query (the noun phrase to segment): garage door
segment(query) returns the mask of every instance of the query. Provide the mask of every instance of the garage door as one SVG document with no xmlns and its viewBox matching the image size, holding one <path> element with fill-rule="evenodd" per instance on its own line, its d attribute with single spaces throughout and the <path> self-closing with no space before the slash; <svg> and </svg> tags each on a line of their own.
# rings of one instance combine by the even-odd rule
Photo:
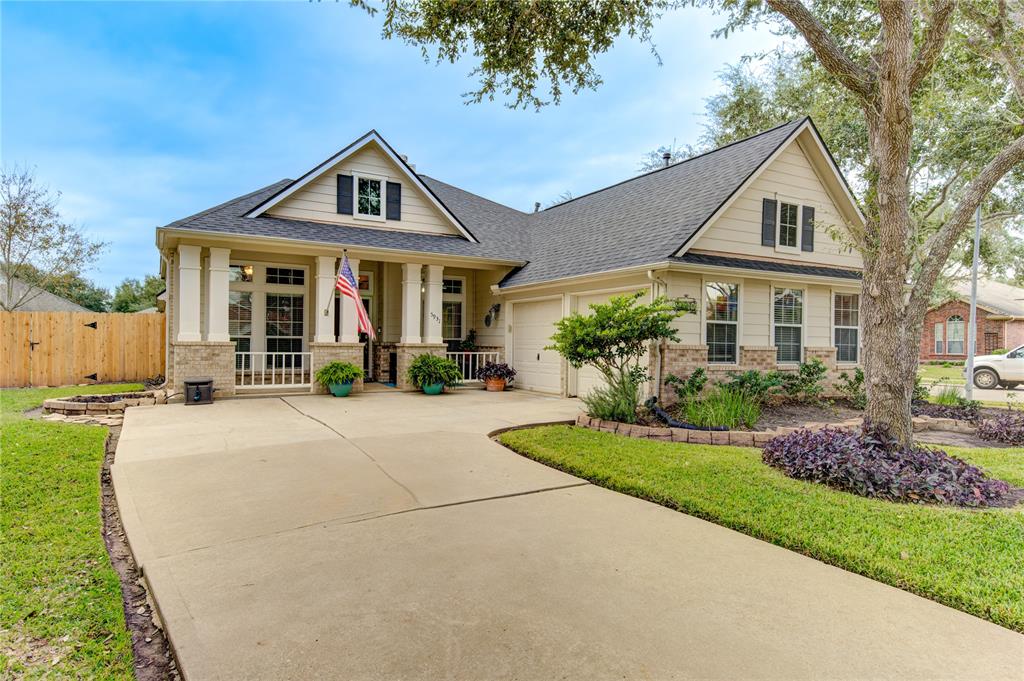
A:
<svg viewBox="0 0 1024 681">
<path fill-rule="evenodd" d="M 512 357 L 513 367 L 517 372 L 514 385 L 520 388 L 552 393 L 561 393 L 560 356 L 555 352 L 543 348 L 551 343 L 550 339 L 555 330 L 554 325 L 561 316 L 562 299 L 518 303 L 513 303 L 512 328 Z"/>
<path fill-rule="evenodd" d="M 576 371 L 576 387 L 575 394 L 581 397 L 586 395 L 595 387 L 602 387 L 605 383 L 603 375 L 592 367 L 583 367 Z M 587 315 L 591 313 L 589 305 L 594 304 L 606 303 L 609 299 L 616 296 L 627 295 L 636 291 L 619 292 L 583 295 L 578 296 L 577 310 L 580 314 Z M 647 361 L 646 356 L 641 361 L 641 366 L 646 366 Z"/>
</svg>

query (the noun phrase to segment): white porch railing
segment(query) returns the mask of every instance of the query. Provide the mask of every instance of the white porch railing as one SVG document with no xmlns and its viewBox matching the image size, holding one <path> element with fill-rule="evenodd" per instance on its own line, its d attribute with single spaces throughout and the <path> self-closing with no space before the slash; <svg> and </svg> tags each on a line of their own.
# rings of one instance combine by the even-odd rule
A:
<svg viewBox="0 0 1024 681">
<path fill-rule="evenodd" d="M 252 351 L 252 352 L 235 352 L 235 388 L 309 387 L 311 383 L 311 352 L 278 352 Z"/>
<path fill-rule="evenodd" d="M 477 372 L 488 362 L 498 362 L 500 358 L 500 353 L 492 351 L 484 352 L 472 351 L 474 352 L 446 352 L 447 358 L 456 362 L 460 369 L 464 381 L 478 381 Z"/>
</svg>

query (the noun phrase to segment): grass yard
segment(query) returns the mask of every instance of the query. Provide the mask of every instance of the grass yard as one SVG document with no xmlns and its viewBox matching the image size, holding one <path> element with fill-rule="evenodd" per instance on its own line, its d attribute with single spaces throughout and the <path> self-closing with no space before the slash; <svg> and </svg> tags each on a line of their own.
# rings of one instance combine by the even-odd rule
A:
<svg viewBox="0 0 1024 681">
<path fill-rule="evenodd" d="M 87 393 L 107 393 L 141 389 L 140 385 L 98 385 L 50 389 L 16 389 L 0 391 L 0 441 L 3 453 L 3 474 L 0 483 L 0 517 L 2 524 L 0 549 L 3 577 L 0 587 L 0 678 L 29 677 L 134 679 L 133 659 L 130 636 L 125 626 L 119 580 L 110 563 L 101 534 L 100 477 L 107 428 L 29 420 L 21 412 L 40 405 L 46 398 Z"/>
<path fill-rule="evenodd" d="M 926 385 L 936 382 L 946 384 L 962 385 L 965 380 L 963 370 L 963 366 L 957 366 L 945 367 L 938 364 L 932 365 L 921 364 L 918 368 L 918 374 Z"/>
<path fill-rule="evenodd" d="M 1024 633 L 1024 570 L 1020 569 L 1024 547 L 1024 507 L 978 511 L 894 504 L 870 499 L 791 479 L 761 462 L 759 449 L 678 444 L 634 439 L 568 426 L 548 426 L 504 433 L 498 437 L 503 444 L 528 457 L 600 485 L 676 509 L 954 607 Z M 953 454 L 985 468 L 994 476 L 1024 487 L 1024 449 L 946 449 Z"/>
</svg>

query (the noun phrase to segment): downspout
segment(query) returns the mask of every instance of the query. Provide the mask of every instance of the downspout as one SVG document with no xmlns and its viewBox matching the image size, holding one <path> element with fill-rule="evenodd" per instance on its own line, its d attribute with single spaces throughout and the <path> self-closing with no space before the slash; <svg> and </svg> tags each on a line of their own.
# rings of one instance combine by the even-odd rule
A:
<svg viewBox="0 0 1024 681">
<path fill-rule="evenodd" d="M 171 368 L 170 364 L 171 330 L 171 321 L 172 311 L 169 304 L 165 308 L 165 376 L 164 387 L 167 388 Z M 164 270 L 168 302 L 174 300 L 172 293 L 173 279 L 170 262 L 164 251 L 160 249 L 159 253 Z"/>
<path fill-rule="evenodd" d="M 661 402 L 662 394 L 662 375 L 663 371 L 664 357 L 667 347 L 667 342 L 664 338 L 659 342 L 655 358 L 655 386 L 652 392 L 659 402 Z M 664 293 L 667 295 L 668 286 L 664 281 L 657 277 L 654 270 L 647 270 L 647 280 L 651 281 L 652 301 Z"/>
</svg>

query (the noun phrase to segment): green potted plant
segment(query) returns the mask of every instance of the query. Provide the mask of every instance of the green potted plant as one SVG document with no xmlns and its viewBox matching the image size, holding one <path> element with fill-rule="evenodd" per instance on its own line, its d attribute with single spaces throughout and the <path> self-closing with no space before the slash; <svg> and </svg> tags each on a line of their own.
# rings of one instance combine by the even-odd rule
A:
<svg viewBox="0 0 1024 681">
<path fill-rule="evenodd" d="M 354 382 L 364 377 L 363 369 L 351 363 L 338 361 L 333 361 L 320 368 L 315 374 L 316 380 L 336 397 L 345 397 L 350 393 Z"/>
<path fill-rule="evenodd" d="M 484 382 L 486 390 L 491 391 L 504 391 L 508 382 L 513 381 L 516 374 L 515 370 L 505 363 L 487 362 L 477 373 L 477 377 Z"/>
<path fill-rule="evenodd" d="M 451 360 L 433 355 L 425 354 L 415 358 L 407 371 L 408 380 L 414 385 L 422 389 L 425 394 L 432 395 L 440 394 L 444 388 L 459 385 L 462 380 L 461 371 L 457 363 Z"/>
</svg>

